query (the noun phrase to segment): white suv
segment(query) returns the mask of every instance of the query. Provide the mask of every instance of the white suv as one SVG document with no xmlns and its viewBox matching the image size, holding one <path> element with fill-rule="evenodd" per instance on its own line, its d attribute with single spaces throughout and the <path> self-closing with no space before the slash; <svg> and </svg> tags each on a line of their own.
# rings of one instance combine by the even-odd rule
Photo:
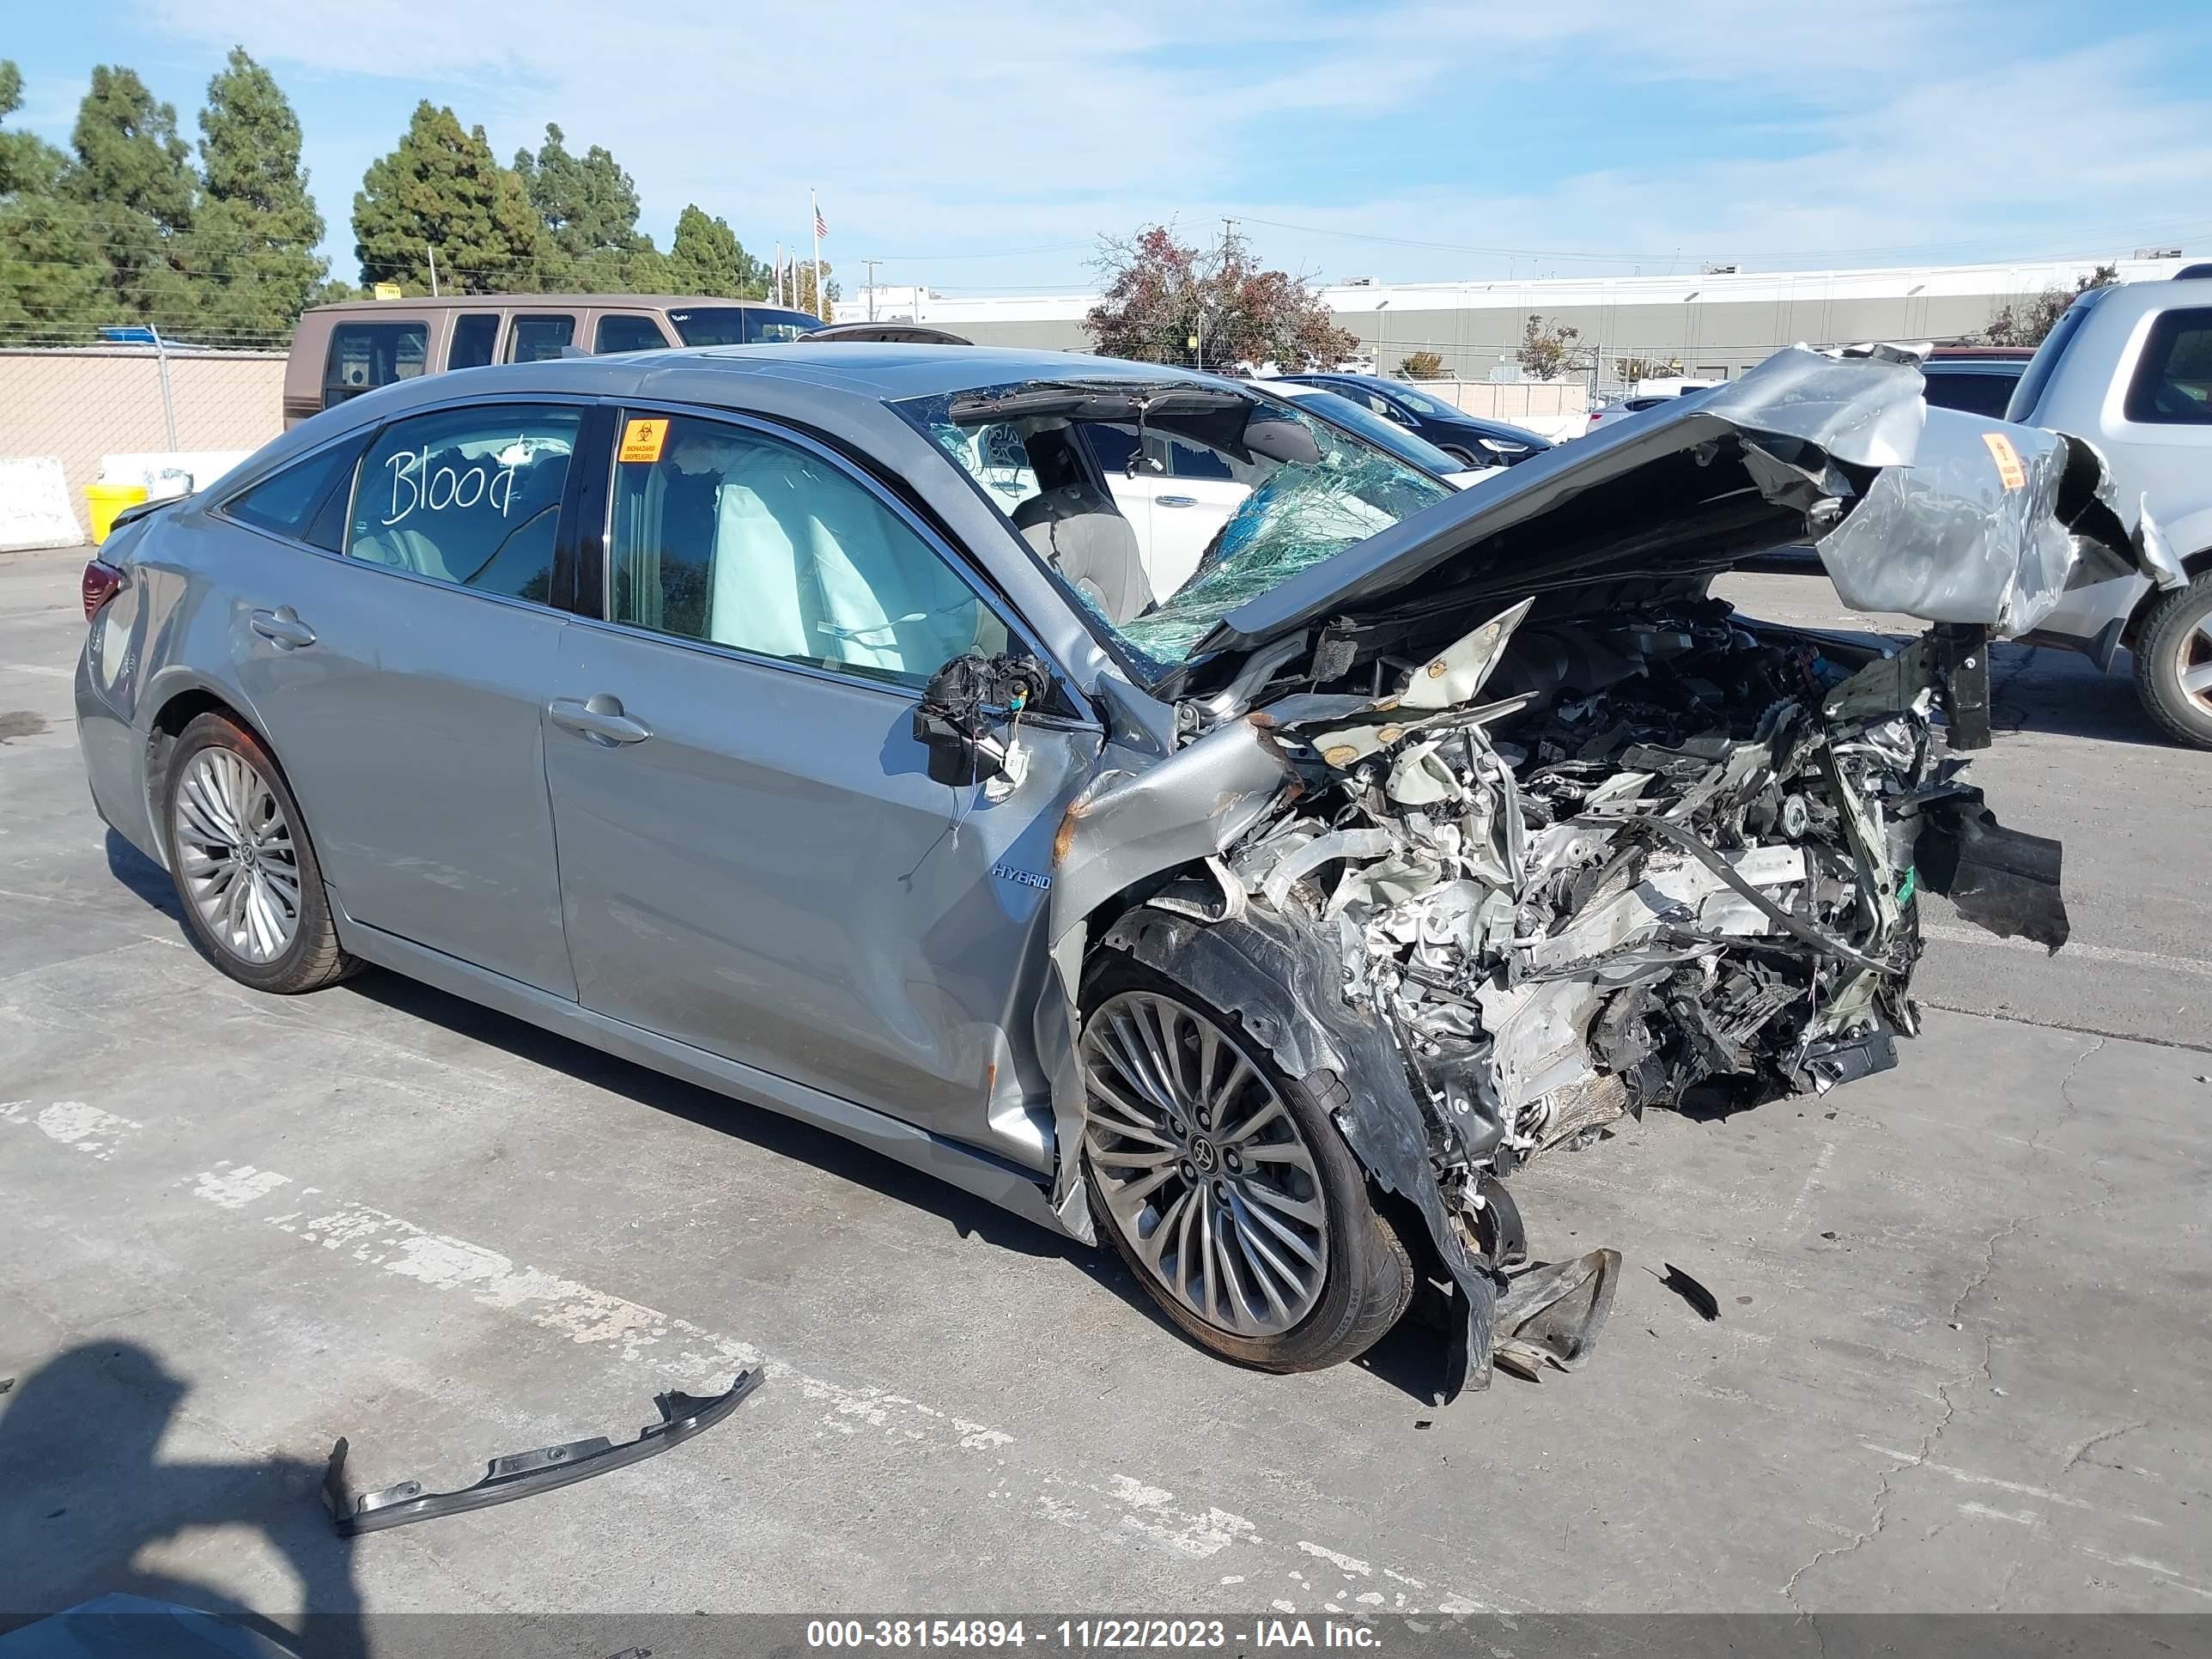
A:
<svg viewBox="0 0 2212 1659">
<path fill-rule="evenodd" d="M 2159 526 L 2190 580 L 2186 586 L 2161 592 L 2139 575 L 2113 579 L 2067 593 L 2031 640 L 2083 652 L 2108 670 L 2122 644 L 2133 651 L 2137 692 L 2150 715 L 2175 738 L 2212 749 L 2212 278 L 2135 283 L 2087 290 L 2070 305 L 2030 363 L 2005 413 L 2009 421 L 2067 432 L 2093 441 L 2108 461 L 2124 511 L 2140 502 Z"/>
</svg>

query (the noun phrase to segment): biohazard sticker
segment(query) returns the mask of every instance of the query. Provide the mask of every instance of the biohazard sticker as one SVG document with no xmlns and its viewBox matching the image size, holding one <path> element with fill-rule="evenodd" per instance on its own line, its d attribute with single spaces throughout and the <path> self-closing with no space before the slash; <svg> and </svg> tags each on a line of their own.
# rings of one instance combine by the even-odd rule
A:
<svg viewBox="0 0 2212 1659">
<path fill-rule="evenodd" d="M 667 418 L 638 418 L 627 421 L 619 453 L 619 461 L 625 463 L 657 463 L 661 457 L 669 423 Z"/>
<path fill-rule="evenodd" d="M 1983 441 L 1993 457 L 2002 484 L 2007 491 L 2017 490 L 2025 487 L 2027 475 L 2021 459 L 2009 439 L 2000 432 L 1987 432 L 1982 434 Z"/>
</svg>

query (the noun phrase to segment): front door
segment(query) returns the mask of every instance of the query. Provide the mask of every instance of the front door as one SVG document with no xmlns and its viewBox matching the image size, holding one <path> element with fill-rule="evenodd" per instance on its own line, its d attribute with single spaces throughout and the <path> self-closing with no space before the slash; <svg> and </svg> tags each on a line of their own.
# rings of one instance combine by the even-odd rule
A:
<svg viewBox="0 0 2212 1659">
<path fill-rule="evenodd" d="M 337 556 L 251 537 L 265 557 L 237 551 L 236 672 L 306 816 L 327 878 L 346 915 L 562 996 L 574 994 L 562 933 L 551 819 L 541 757 L 540 719 L 568 617 L 548 605 L 557 520 L 581 415 L 576 407 L 521 404 L 445 409 L 398 421 L 378 434 L 361 462 Z"/>
<path fill-rule="evenodd" d="M 1038 718 L 1018 728 L 1028 767 L 1011 794 L 933 782 L 910 723 L 921 687 L 951 657 L 1022 643 L 939 543 L 828 454 L 787 434 L 681 414 L 627 420 L 614 469 L 606 626 L 579 622 L 563 636 L 546 741 L 567 929 L 581 1003 L 598 1012 L 961 1139 L 1048 1165 L 1038 1124 L 1047 1086 L 1021 1060 L 1043 967 L 1042 937 L 1054 830 L 1098 744 L 1091 727 Z"/>
</svg>

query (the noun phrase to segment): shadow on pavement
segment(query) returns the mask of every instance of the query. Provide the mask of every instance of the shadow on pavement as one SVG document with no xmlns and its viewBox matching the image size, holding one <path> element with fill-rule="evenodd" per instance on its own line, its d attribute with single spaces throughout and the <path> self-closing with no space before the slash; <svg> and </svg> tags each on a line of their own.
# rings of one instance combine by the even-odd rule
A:
<svg viewBox="0 0 2212 1659">
<path fill-rule="evenodd" d="M 213 1587 L 140 1562 L 142 1553 L 192 1528 L 246 1528 L 261 1534 L 297 1577 L 303 1611 L 313 1617 L 316 1659 L 366 1659 L 368 1650 L 348 1544 L 338 1539 L 318 1497 L 322 1466 L 287 1458 L 199 1463 L 164 1461 L 160 1451 L 191 1389 L 146 1348 L 126 1340 L 84 1343 L 58 1354 L 0 1396 L 0 1632 L 108 1593 L 136 1595 L 206 1611 L 293 1647 L 299 1638 L 276 1622 Z"/>
</svg>

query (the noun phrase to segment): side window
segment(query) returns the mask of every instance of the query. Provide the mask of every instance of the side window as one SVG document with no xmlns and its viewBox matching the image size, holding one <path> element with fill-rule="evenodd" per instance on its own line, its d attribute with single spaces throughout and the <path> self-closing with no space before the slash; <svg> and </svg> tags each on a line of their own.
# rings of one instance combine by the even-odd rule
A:
<svg viewBox="0 0 2212 1659">
<path fill-rule="evenodd" d="M 270 532 L 337 552 L 342 548 L 344 510 L 354 466 L 368 439 L 365 433 L 307 457 L 222 501 L 220 509 L 224 515 Z"/>
<path fill-rule="evenodd" d="M 574 343 L 575 319 L 572 314 L 516 314 L 511 324 L 505 360 L 510 363 L 535 362 L 559 357 L 562 349 Z"/>
<path fill-rule="evenodd" d="M 592 351 L 599 356 L 665 348 L 668 344 L 654 319 L 641 315 L 617 313 L 600 316 L 596 322 Z"/>
<path fill-rule="evenodd" d="M 1133 427 L 1094 422 L 1083 423 L 1079 430 L 1102 471 L 1110 477 L 1127 473 L 1138 449 L 1137 432 Z"/>
<path fill-rule="evenodd" d="M 581 418 L 580 410 L 540 405 L 490 405 L 445 410 L 397 422 L 380 433 L 364 458 L 343 550 L 348 556 L 487 592 L 543 603 L 549 600 L 559 507 Z"/>
<path fill-rule="evenodd" d="M 334 326 L 325 362 L 323 403 L 326 408 L 397 380 L 416 377 L 424 373 L 428 328 L 423 320 L 342 322 Z"/>
<path fill-rule="evenodd" d="M 498 313 L 465 314 L 456 317 L 447 353 L 447 369 L 456 369 L 491 365 L 494 361 L 500 322 Z"/>
<path fill-rule="evenodd" d="M 915 532 L 859 482 L 811 451 L 753 431 L 690 416 L 629 419 L 616 465 L 611 554 L 612 619 L 681 637 L 919 688 L 950 658 L 972 649 L 994 654 L 1007 648 L 1007 629 L 976 593 Z"/>
<path fill-rule="evenodd" d="M 2169 311 L 2160 316 L 2153 325 L 2125 397 L 2124 415 L 2132 422 L 2170 424 L 2212 424 L 2212 307 Z"/>
<path fill-rule="evenodd" d="M 1176 478 L 1232 482 L 1235 475 L 1225 459 L 1212 450 L 1178 440 L 1170 440 L 1167 445 L 1169 473 Z"/>
</svg>

